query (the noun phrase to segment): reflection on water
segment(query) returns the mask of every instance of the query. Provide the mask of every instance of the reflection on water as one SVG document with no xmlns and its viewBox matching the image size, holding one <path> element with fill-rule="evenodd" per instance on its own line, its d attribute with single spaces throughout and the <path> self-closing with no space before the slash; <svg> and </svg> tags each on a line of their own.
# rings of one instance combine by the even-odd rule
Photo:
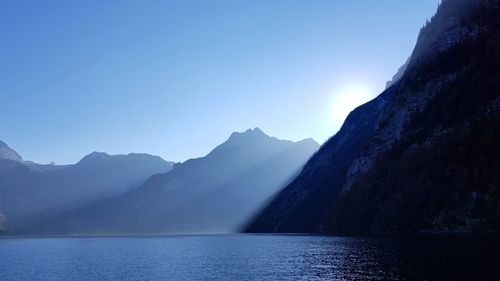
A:
<svg viewBox="0 0 500 281">
<path fill-rule="evenodd" d="M 345 238 L 306 236 L 282 236 L 232 235 L 228 236 L 192 236 L 125 238 L 49 238 L 27 239 L 0 239 L 0 280 L 194 280 L 404 280 L 500 280 L 497 268 L 500 260 L 500 244 L 497 238 L 431 237 L 415 239 Z"/>
</svg>

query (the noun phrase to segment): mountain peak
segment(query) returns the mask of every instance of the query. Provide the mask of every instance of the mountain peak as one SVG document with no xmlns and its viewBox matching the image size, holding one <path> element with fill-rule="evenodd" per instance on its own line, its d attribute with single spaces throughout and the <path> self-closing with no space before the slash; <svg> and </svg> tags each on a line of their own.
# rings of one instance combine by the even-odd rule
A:
<svg viewBox="0 0 500 281">
<path fill-rule="evenodd" d="M 250 128 L 243 132 L 233 132 L 230 137 L 229 140 L 232 140 L 244 138 L 269 138 L 269 136 L 264 133 L 260 128 L 256 127 L 252 129 Z"/>
<path fill-rule="evenodd" d="M 252 129 L 247 129 L 245 132 L 241 133 L 241 135 L 246 136 L 259 137 L 263 137 L 267 138 L 271 137 L 269 136 L 263 132 L 260 128 L 256 127 Z"/>
<path fill-rule="evenodd" d="M 246 130 L 245 133 L 250 134 L 262 134 L 266 135 L 265 134 L 260 128 L 256 127 L 252 129 L 251 128 Z"/>
<path fill-rule="evenodd" d="M 102 152 L 97 152 L 95 151 L 83 157 L 77 164 L 80 164 L 92 161 L 92 162 L 95 161 L 102 160 L 110 157 L 111 156 L 106 153 Z"/>
<path fill-rule="evenodd" d="M 107 153 L 94 151 L 95 152 L 93 152 L 86 156 L 88 157 L 97 158 L 104 158 L 110 156 Z"/>
<path fill-rule="evenodd" d="M 495 1 L 442 0 L 435 15 L 429 20 L 426 23 L 421 30 L 409 64 L 410 68 L 436 56 L 436 55 L 444 52 L 461 41 L 470 38 L 477 37 L 483 31 L 479 26 L 478 22 L 474 22 L 474 18 L 481 18 L 481 9 L 490 9 L 495 7 Z"/>
<path fill-rule="evenodd" d="M 242 149 L 247 152 L 252 151 L 268 150 L 280 147 L 284 147 L 280 144 L 286 143 L 290 146 L 293 145 L 293 142 L 279 139 L 270 136 L 266 134 L 259 128 L 255 127 L 255 128 L 247 130 L 243 132 L 236 132 L 232 133 L 230 137 L 223 143 L 218 146 L 208 154 L 216 154 L 222 151 L 232 150 L 236 148 Z"/>
<path fill-rule="evenodd" d="M 19 162 L 22 162 L 23 160 L 21 156 L 14 150 L 7 145 L 7 144 L 2 141 L 0 141 L 0 159 L 4 159 L 11 160 Z"/>
<path fill-rule="evenodd" d="M 307 138 L 297 142 L 298 143 L 307 144 L 319 147 L 321 145 L 312 138 Z"/>
</svg>

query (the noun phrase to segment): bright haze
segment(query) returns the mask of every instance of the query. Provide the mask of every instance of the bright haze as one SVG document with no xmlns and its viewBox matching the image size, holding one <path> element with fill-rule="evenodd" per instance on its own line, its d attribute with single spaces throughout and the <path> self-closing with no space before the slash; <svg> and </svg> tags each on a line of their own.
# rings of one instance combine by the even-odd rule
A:
<svg viewBox="0 0 500 281">
<path fill-rule="evenodd" d="M 264 0 L 190 1 L 100 1 L 20 1 L 0 2 L 0 58 L 1 138 L 21 153 L 25 159 L 39 162 L 74 163 L 90 151 L 103 151 L 111 153 L 146 152 L 177 161 L 204 155 L 234 132 L 257 126 L 270 135 L 283 139 L 298 140 L 310 137 L 321 143 L 336 132 L 350 110 L 380 93 L 411 52 L 422 24 L 434 13 L 439 0 L 402 1 L 398 0 L 314 1 Z"/>
</svg>

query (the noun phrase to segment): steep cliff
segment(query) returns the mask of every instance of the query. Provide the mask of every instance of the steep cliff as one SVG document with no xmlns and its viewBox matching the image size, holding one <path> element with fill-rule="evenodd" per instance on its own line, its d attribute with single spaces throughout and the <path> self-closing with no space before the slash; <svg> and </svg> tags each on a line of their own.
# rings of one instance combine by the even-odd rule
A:
<svg viewBox="0 0 500 281">
<path fill-rule="evenodd" d="M 328 221 L 328 232 L 340 234 L 417 232 L 424 231 L 500 231 L 500 147 L 500 55 L 500 13 L 498 1 L 445 1 L 429 24 L 423 29 L 408 71 L 401 81 L 401 90 L 394 98 L 393 109 L 388 108 L 389 116 L 404 116 L 399 118 L 383 118 L 382 123 L 396 133 L 386 139 L 382 129 L 368 143 L 368 147 L 351 166 L 348 175 L 350 179 L 344 188 L 348 189 L 333 206 Z M 385 144 L 376 144 L 378 138 Z M 403 115 L 397 115 L 402 109 Z"/>
<path fill-rule="evenodd" d="M 308 163 L 300 175 L 278 195 L 275 199 L 246 229 L 251 232 L 315 232 L 342 233 L 419 231 L 440 228 L 422 224 L 413 228 L 405 228 L 384 214 L 388 210 L 398 218 L 411 213 L 417 216 L 421 209 L 398 208 L 412 205 L 404 200 L 397 201 L 393 196 L 399 196 L 410 201 L 419 194 L 410 192 L 401 195 L 398 191 L 401 186 L 389 181 L 415 183 L 415 174 L 397 173 L 407 164 L 416 165 L 420 163 L 420 168 L 413 166 L 415 173 L 426 167 L 428 174 L 422 172 L 430 182 L 430 173 L 453 168 L 460 163 L 464 168 L 462 176 L 477 172 L 477 166 L 463 162 L 468 158 L 460 158 L 459 163 L 432 158 L 420 161 L 407 157 L 411 155 L 418 157 L 427 154 L 431 156 L 434 148 L 448 138 L 468 139 L 470 144 L 485 138 L 482 148 L 478 152 L 467 146 L 464 153 L 489 159 L 482 172 L 484 182 L 479 189 L 489 187 L 493 190 L 497 189 L 495 166 L 500 154 L 497 148 L 491 144 L 497 125 L 495 100 L 500 95 L 499 58 L 499 1 L 447 0 L 442 2 L 436 14 L 421 31 L 416 47 L 401 78 L 377 98 L 353 111 L 337 135 L 328 141 Z M 433 196 L 433 184 L 424 179 L 420 182 L 427 187 L 420 198 L 424 201 Z M 491 191 L 480 200 L 495 202 L 496 191 Z M 465 183 L 466 189 L 475 190 L 477 182 Z M 383 194 L 378 194 L 376 185 L 383 181 Z M 443 205 L 436 203 L 437 213 L 446 212 Z M 475 196 L 460 191 L 457 196 Z M 433 214 L 426 214 L 426 220 L 434 220 Z M 447 226 L 442 222 L 441 229 L 455 229 Z M 483 123 L 487 125 L 478 129 L 473 126 Z M 446 188 L 457 188 L 450 181 Z M 423 204 L 418 206 L 430 208 L 433 204 Z M 441 166 L 430 169 L 439 162 Z"/>
</svg>

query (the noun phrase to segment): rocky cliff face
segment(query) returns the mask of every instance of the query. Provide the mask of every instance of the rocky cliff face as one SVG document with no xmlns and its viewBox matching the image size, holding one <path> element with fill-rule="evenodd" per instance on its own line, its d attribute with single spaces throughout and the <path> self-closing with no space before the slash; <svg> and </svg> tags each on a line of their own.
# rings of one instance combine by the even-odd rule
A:
<svg viewBox="0 0 500 281">
<path fill-rule="evenodd" d="M 426 24 L 422 29 L 420 33 L 409 63 L 409 68 L 411 68 L 430 61 L 461 41 L 473 39 L 479 35 L 479 33 L 484 32 L 485 25 L 477 19 L 478 14 L 485 12 L 484 10 L 497 9 L 497 5 L 496 0 L 443 0 L 434 16 Z"/>
<path fill-rule="evenodd" d="M 363 150 L 348 169 L 347 181 L 344 185 L 343 190 L 347 190 L 359 177 L 370 169 L 377 158 L 392 147 L 393 143 L 399 140 L 405 124 L 409 123 L 410 115 L 416 112 L 421 112 L 424 107 L 441 91 L 456 80 L 461 69 L 455 69 L 451 71 L 443 71 L 427 77 L 421 81 L 418 89 L 409 86 L 408 81 L 422 75 L 418 72 L 422 65 L 431 64 L 437 60 L 438 56 L 448 56 L 447 52 L 453 47 L 460 43 L 476 40 L 487 28 L 474 20 L 482 9 L 481 1 L 460 0 L 456 1 L 446 0 L 440 5 L 436 14 L 422 29 L 414 51 L 412 55 L 405 65 L 404 75 L 400 77 L 405 79 L 404 85 L 399 90 L 390 104 L 385 108 L 372 138 L 367 141 Z"/>
<path fill-rule="evenodd" d="M 377 98 L 353 111 L 346 120 L 340 131 L 323 145 L 320 149 L 307 163 L 298 177 L 278 194 L 268 207 L 264 209 L 248 227 L 246 231 L 253 232 L 317 232 L 321 231 L 329 206 L 339 194 L 346 179 L 347 171 L 354 158 L 361 150 L 366 139 L 370 138 L 375 131 L 378 122 L 384 110 L 392 100 L 392 96 L 397 92 L 398 87 L 397 83 Z"/>
<path fill-rule="evenodd" d="M 0 142 L 0 159 L 10 160 L 20 162 L 23 160 L 21 156 L 15 151 L 11 148 L 5 143 L 1 141 Z"/>
<path fill-rule="evenodd" d="M 411 57 L 409 58 L 408 58 L 404 65 L 403 65 L 398 69 L 397 73 L 393 76 L 391 80 L 386 82 L 386 89 L 390 88 L 392 86 L 396 83 L 401 80 L 401 79 L 404 75 L 405 74 L 407 69 L 410 62 Z"/>
<path fill-rule="evenodd" d="M 488 153 L 499 155 L 498 149 L 490 145 L 494 137 L 483 136 L 495 133 L 495 101 L 500 92 L 499 77 L 499 1 L 444 0 L 433 19 L 422 29 L 418 42 L 401 79 L 375 100 L 353 111 L 338 134 L 328 141 L 308 163 L 299 177 L 287 187 L 256 219 L 247 229 L 252 232 L 317 232 L 342 233 L 419 231 L 438 228 L 422 223 L 412 229 L 404 226 L 419 221 L 441 221 L 436 214 L 450 214 L 469 213 L 468 218 L 474 217 L 460 205 L 465 199 L 449 206 L 435 202 L 435 206 L 423 203 L 434 193 L 444 201 L 444 186 L 436 184 L 431 170 L 423 172 L 427 166 L 442 171 L 458 166 L 462 167 L 461 173 L 454 173 L 458 177 L 467 177 L 481 170 L 484 176 L 481 186 L 496 190 L 498 186 L 493 172 L 496 166 L 495 158 L 488 157 Z M 484 146 L 474 156 L 491 160 L 490 166 L 480 164 L 480 159 L 473 165 L 452 161 L 451 152 L 443 153 L 442 158 L 429 157 L 426 161 L 412 158 L 430 154 L 440 145 L 456 143 L 447 138 L 467 139 L 471 145 L 485 137 Z M 490 202 L 488 208 L 493 208 L 497 191 L 472 195 L 461 190 L 452 193 L 459 198 L 481 198 Z M 394 182 L 403 185 L 416 182 L 415 177 L 419 178 L 428 189 L 415 190 L 410 188 L 402 195 Z M 435 208 L 435 212 L 423 214 L 418 208 L 408 209 L 413 198 L 427 208 Z M 472 120 L 482 120 L 486 124 L 482 131 L 476 127 L 478 122 Z M 411 165 L 417 175 L 400 170 Z M 412 220 L 404 220 L 403 215 L 415 214 Z M 479 182 L 472 180 L 465 187 L 475 190 L 471 185 Z M 464 154 L 473 153 L 473 148 L 465 148 Z M 384 181 L 384 187 L 393 186 L 390 190 L 377 185 Z M 372 104 L 383 99 L 378 107 Z M 362 111 L 366 118 L 358 118 Z M 493 112 L 486 117 L 483 112 Z M 445 208 L 454 209 L 446 213 Z M 480 204 L 483 212 L 486 207 Z"/>
<path fill-rule="evenodd" d="M 391 145 L 377 145 L 372 138 L 369 142 L 368 149 L 351 168 L 352 185 L 337 201 L 330 212 L 327 231 L 339 234 L 420 232 L 425 231 L 500 231 L 500 178 L 498 172 L 500 168 L 500 150 L 497 144 L 500 140 L 500 113 L 498 105 L 500 97 L 500 53 L 498 49 L 500 38 L 500 12 L 498 1 L 444 1 L 435 17 L 422 32 L 420 38 L 425 41 L 418 44 L 408 71 L 401 81 L 401 90 L 394 98 L 402 103 L 396 108 L 404 112 L 402 122 L 386 119 L 389 127 L 402 129 L 390 138 Z"/>
</svg>

